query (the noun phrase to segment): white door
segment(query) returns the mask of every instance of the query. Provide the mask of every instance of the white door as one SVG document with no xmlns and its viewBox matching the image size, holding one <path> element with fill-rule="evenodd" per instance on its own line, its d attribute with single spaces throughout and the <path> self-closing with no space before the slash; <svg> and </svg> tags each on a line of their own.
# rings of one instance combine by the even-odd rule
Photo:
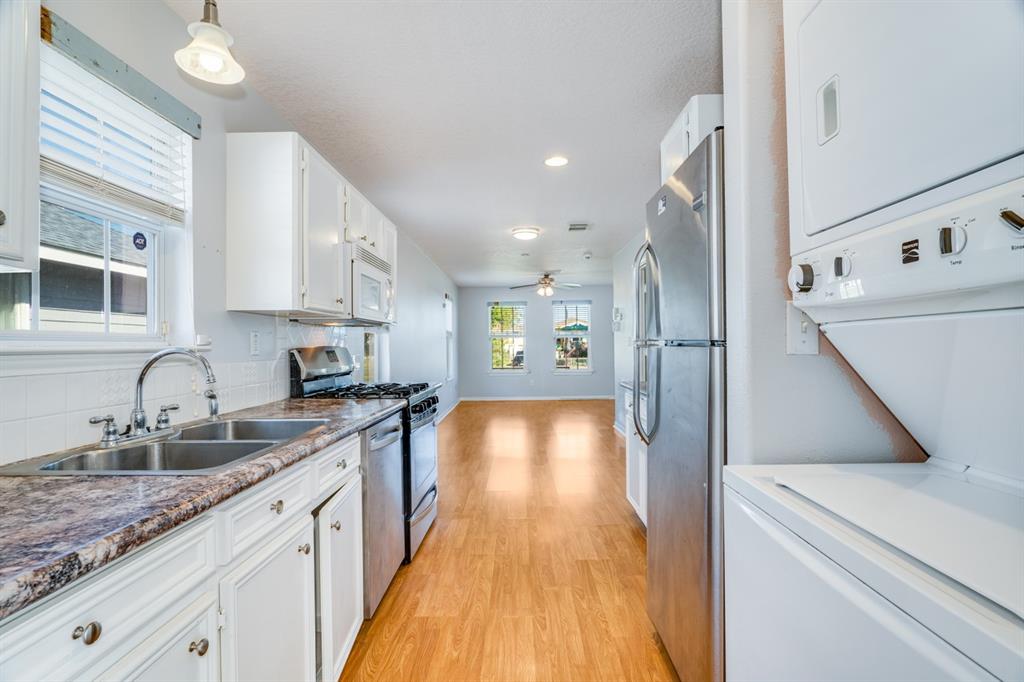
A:
<svg viewBox="0 0 1024 682">
<path fill-rule="evenodd" d="M 322 508 L 317 518 L 317 556 L 319 589 L 321 674 L 323 680 L 338 680 L 363 621 L 363 574 L 361 477 L 357 475 L 349 480 Z"/>
<path fill-rule="evenodd" d="M 171 620 L 112 667 L 99 676 L 99 680 L 134 680 L 160 682 L 172 681 L 181 682 L 211 682 L 219 679 L 220 652 L 217 617 L 218 608 L 216 592 L 209 592 Z"/>
<path fill-rule="evenodd" d="M 227 681 L 242 680 L 249 682 L 264 680 L 271 682 L 283 680 L 300 681 L 315 679 L 315 560 L 312 550 L 314 541 L 313 518 L 309 516 L 276 537 L 258 550 L 220 582 L 220 597 L 225 619 L 222 631 L 222 678 Z"/>
<path fill-rule="evenodd" d="M 38 244 L 39 93 L 38 68 L 39 62 L 40 8 L 37 0 L 18 2 L 0 2 L 0 262 L 6 260 L 15 266 L 30 269 L 35 267 L 36 248 Z"/>
<path fill-rule="evenodd" d="M 647 504 L 646 500 L 647 478 L 646 461 L 647 457 L 646 446 L 640 438 L 633 420 L 633 392 L 627 391 L 625 395 L 626 421 L 627 432 L 626 445 L 626 492 L 628 500 L 642 522 L 646 525 L 646 514 Z M 641 414 L 645 414 L 646 406 L 646 399 L 641 398 Z"/>
<path fill-rule="evenodd" d="M 366 198 L 349 184 L 345 191 L 345 239 L 350 242 L 368 247 L 368 225 L 370 218 L 370 205 Z"/>
<path fill-rule="evenodd" d="M 304 261 L 303 284 L 303 307 L 313 311 L 339 314 L 343 309 L 342 287 L 343 265 L 340 250 L 340 241 L 343 228 L 344 181 L 324 159 L 310 147 L 304 146 L 300 149 L 303 156 L 303 242 Z"/>
</svg>

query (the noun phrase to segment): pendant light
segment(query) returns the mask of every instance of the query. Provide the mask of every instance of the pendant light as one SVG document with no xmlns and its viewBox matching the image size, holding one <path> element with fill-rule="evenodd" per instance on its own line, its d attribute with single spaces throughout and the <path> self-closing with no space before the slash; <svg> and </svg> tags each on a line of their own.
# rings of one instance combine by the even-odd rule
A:
<svg viewBox="0 0 1024 682">
<path fill-rule="evenodd" d="M 203 19 L 188 25 L 188 32 L 194 38 L 189 45 L 175 52 L 175 60 L 179 68 L 194 77 L 207 82 L 226 85 L 240 83 L 245 77 L 245 71 L 234 59 L 229 49 L 234 41 L 232 36 L 219 25 L 217 4 L 215 0 L 205 0 Z"/>
</svg>

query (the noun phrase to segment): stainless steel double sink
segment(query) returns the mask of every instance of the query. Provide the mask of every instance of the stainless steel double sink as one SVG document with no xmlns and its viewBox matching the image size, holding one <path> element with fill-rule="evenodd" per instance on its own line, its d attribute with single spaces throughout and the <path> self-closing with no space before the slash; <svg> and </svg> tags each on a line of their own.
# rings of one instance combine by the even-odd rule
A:
<svg viewBox="0 0 1024 682">
<path fill-rule="evenodd" d="M 243 461 L 254 458 L 283 442 L 296 438 L 326 423 L 328 419 L 230 419 L 221 421 L 212 421 L 163 432 L 155 432 L 148 438 L 106 448 L 79 450 L 54 454 L 41 461 L 36 460 L 0 467 L 0 475 L 212 475 Z"/>
</svg>

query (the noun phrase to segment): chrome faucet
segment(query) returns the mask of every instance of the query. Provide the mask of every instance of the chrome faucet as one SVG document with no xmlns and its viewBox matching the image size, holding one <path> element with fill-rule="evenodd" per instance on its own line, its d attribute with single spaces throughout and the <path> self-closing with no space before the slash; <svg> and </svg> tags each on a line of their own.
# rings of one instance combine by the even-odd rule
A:
<svg viewBox="0 0 1024 682">
<path fill-rule="evenodd" d="M 201 365 L 206 375 L 206 384 L 211 385 L 217 382 L 208 360 L 196 352 L 182 347 L 173 347 L 160 350 L 152 355 L 143 366 L 138 376 L 136 384 L 135 404 L 130 417 L 130 425 L 127 432 L 127 437 L 136 437 L 147 435 L 147 418 L 143 405 L 143 384 L 148 373 L 157 362 L 166 357 L 174 355 L 183 355 L 192 359 Z M 209 389 L 203 394 L 209 401 L 209 408 L 210 420 L 217 419 L 218 409 L 217 399 L 213 390 Z"/>
</svg>

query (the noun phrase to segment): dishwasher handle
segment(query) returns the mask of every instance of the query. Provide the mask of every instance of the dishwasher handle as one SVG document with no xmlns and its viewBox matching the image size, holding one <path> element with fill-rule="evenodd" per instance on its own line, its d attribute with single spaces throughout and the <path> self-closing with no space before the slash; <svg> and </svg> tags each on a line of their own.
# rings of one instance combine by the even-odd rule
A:
<svg viewBox="0 0 1024 682">
<path fill-rule="evenodd" d="M 403 430 L 401 424 L 391 428 L 375 432 L 369 440 L 369 448 L 372 452 L 386 447 L 401 439 Z M 388 434 L 396 434 L 390 436 Z"/>
</svg>

